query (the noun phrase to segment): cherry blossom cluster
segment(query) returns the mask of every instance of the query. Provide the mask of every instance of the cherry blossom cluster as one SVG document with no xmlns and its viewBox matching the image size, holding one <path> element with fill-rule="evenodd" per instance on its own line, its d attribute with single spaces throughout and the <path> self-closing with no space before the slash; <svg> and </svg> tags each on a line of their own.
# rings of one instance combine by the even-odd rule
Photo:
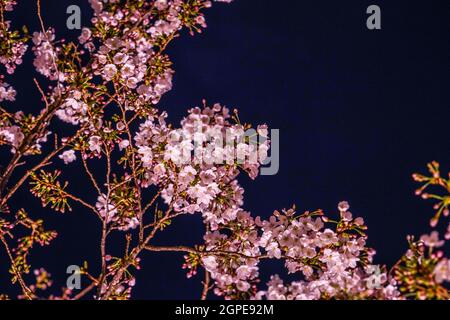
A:
<svg viewBox="0 0 450 320">
<path fill-rule="evenodd" d="M 84 28 L 79 39 L 86 49 L 94 53 L 95 60 L 92 64 L 93 74 L 101 76 L 106 82 L 113 81 L 135 91 L 139 96 L 137 104 L 149 102 L 156 104 L 164 93 L 172 89 L 172 80 L 173 70 L 169 69 L 170 63 L 167 56 L 160 54 L 167 42 L 173 38 L 184 26 L 192 30 L 200 31 L 199 27 L 206 27 L 204 16 L 199 10 L 212 6 L 210 1 L 197 0 L 192 2 L 187 6 L 183 0 L 164 0 L 148 2 L 136 1 L 139 10 L 131 6 L 126 8 L 119 5 L 118 1 L 112 1 L 104 2 L 96 0 L 89 1 L 96 12 L 92 22 L 97 26 L 92 30 Z M 112 32 L 116 35 L 105 40 L 102 36 L 104 32 Z M 102 44 L 95 50 L 97 41 L 102 40 Z M 137 106 L 128 106 L 132 109 Z"/>
<path fill-rule="evenodd" d="M 11 30 L 10 29 L 11 22 L 5 19 L 5 13 L 8 12 L 13 11 L 13 7 L 18 3 L 16 1 L 8 0 L 0 0 L 0 5 L 0 64 L 4 65 L 8 74 L 13 74 L 17 66 L 23 63 L 22 59 L 28 47 L 26 44 L 27 39 L 27 35 L 21 35 L 19 31 Z"/>
<path fill-rule="evenodd" d="M 0 135 L 0 144 L 4 143 L 12 146 L 11 152 L 12 150 L 13 154 L 18 147 L 19 147 L 22 142 L 24 138 L 24 135 L 19 127 L 15 125 L 9 125 L 1 124 Z"/>
<path fill-rule="evenodd" d="M 444 256 L 443 251 L 438 251 L 433 255 L 437 258 L 437 262 L 434 268 L 433 273 L 435 280 L 439 285 L 445 282 L 450 282 L 450 260 Z M 445 245 L 446 241 L 443 239 L 439 239 L 439 233 L 436 231 L 432 231 L 430 235 L 421 235 L 420 241 L 430 250 L 435 250 L 441 248 Z M 448 230 L 445 238 L 448 240 Z"/>
<path fill-rule="evenodd" d="M 202 299 L 206 299 L 210 290 L 224 299 L 267 299 L 286 300 L 311 299 L 449 299 L 450 264 L 443 251 L 450 234 L 450 225 L 442 241 L 436 229 L 416 240 L 408 238 L 409 248 L 392 269 L 373 263 L 375 251 L 367 246 L 366 226 L 362 218 L 353 217 L 347 202 L 339 202 L 337 219 L 326 216 L 321 210 L 298 213 L 296 207 L 273 212 L 269 217 L 254 216 L 244 208 L 244 189 L 238 181 L 241 172 L 256 180 L 268 156 L 271 139 L 267 125 L 254 126 L 241 122 L 238 112 L 218 103 L 191 108 L 178 126 L 170 123 L 168 114 L 158 106 L 162 96 L 172 89 L 175 73 L 166 49 L 185 29 L 194 35 L 207 27 L 203 11 L 213 4 L 207 0 L 88 0 L 93 10 L 92 27 L 83 28 L 76 42 L 56 38 L 54 28 L 33 32 L 32 38 L 9 29 L 10 24 L 2 18 L 0 38 L 0 62 L 9 74 L 18 66 L 31 38 L 35 70 L 42 76 L 34 81 L 42 97 L 43 108 L 33 114 L 11 113 L 0 107 L 0 145 L 8 145 L 12 155 L 0 178 L 0 241 L 10 255 L 12 282 L 20 285 L 23 299 L 35 299 L 52 284 L 49 272 L 36 268 L 34 284 L 26 284 L 31 270 L 27 257 L 34 243 L 47 246 L 57 233 L 44 229 L 43 220 L 32 220 L 23 209 L 3 219 L 3 213 L 11 213 L 10 199 L 29 184 L 30 193 L 42 201 L 42 205 L 61 213 L 72 211 L 88 212 L 98 218 L 101 226 L 100 245 L 101 267 L 97 269 L 84 264 L 80 271 L 89 285 L 79 292 L 63 287 L 61 296 L 50 295 L 48 299 L 79 299 L 89 296 L 96 299 L 130 299 L 137 280 L 136 271 L 141 269 L 141 257 L 146 251 L 181 252 L 186 254 L 183 266 L 191 278 L 202 268 L 205 278 Z M 152 245 L 155 237 L 183 215 L 197 217 L 204 222 L 203 243 L 193 247 L 179 246 L 169 247 Z M 435 200 L 436 214 L 431 224 L 435 228 L 441 218 L 449 215 L 450 197 L 449 180 L 441 176 L 437 162 L 429 165 L 431 176 L 414 175 L 415 180 L 424 184 L 416 193 L 424 198 Z M 83 177 L 94 196 L 89 200 L 77 195 L 64 173 L 73 176 L 73 162 L 79 162 L 84 168 Z M 17 92 L 1 78 L 0 82 L 0 102 L 13 103 Z M 284 266 L 279 275 L 265 276 L 261 270 L 267 261 L 280 261 Z M 109 239 L 114 234 L 125 241 L 120 255 Z M 0 0 L 2 14 L 13 9 L 15 1 Z M 16 236 L 17 227 L 25 227 L 29 234 Z M 294 278 L 290 283 L 281 279 L 284 272 Z M 430 191 L 431 186 L 444 189 L 446 193 Z M 104 170 L 99 170 L 94 164 L 103 164 Z M 65 123 L 68 131 L 59 129 Z M 42 148 L 47 140 L 54 142 Z M 215 0 L 228 3 L 232 0 Z"/>
<path fill-rule="evenodd" d="M 249 127 L 236 123 L 232 125 L 229 109 L 218 104 L 211 107 L 195 108 L 191 109 L 188 116 L 181 123 L 181 129 L 172 129 L 166 122 L 167 114 L 153 109 L 152 114 L 141 124 L 131 143 L 128 138 L 123 122 L 117 122 L 114 143 L 109 146 L 127 154 L 133 151 L 143 170 L 143 174 L 139 182 L 142 187 L 158 186 L 161 190 L 162 199 L 179 214 L 200 212 L 212 230 L 217 229 L 218 224 L 234 220 L 243 202 L 243 190 L 235 179 L 239 173 L 239 168 L 245 170 L 252 178 L 256 177 L 261 163 L 267 155 L 269 140 L 266 135 L 266 126 L 259 126 L 257 130 L 265 135 L 263 142 L 256 146 L 245 141 L 244 136 L 244 128 Z M 117 222 L 122 211 L 112 200 L 114 193 L 107 197 L 104 193 L 99 196 L 96 206 L 99 213 L 108 223 Z M 83 157 L 95 156 L 102 157 L 109 132 L 104 135 L 91 135 L 87 140 Z M 126 224 L 122 220 L 120 229 L 125 231 L 136 228 L 139 222 L 136 215 L 132 215 L 132 209 L 126 219 Z M 77 159 L 75 151 L 71 149 L 64 152 L 59 156 L 67 165 Z M 71 103 L 71 110 L 78 109 L 80 104 L 70 97 L 65 104 Z M 260 149 L 256 157 L 252 157 L 249 150 L 253 148 Z M 67 113 L 68 107 L 64 107 L 63 112 Z M 221 199 L 219 204 L 214 200 Z M 227 145 L 223 144 L 228 138 Z"/>
<path fill-rule="evenodd" d="M 15 89 L 8 84 L 4 82 L 2 83 L 0 79 L 0 102 L 6 101 L 10 101 L 11 102 L 15 101 L 16 92 Z"/>
<path fill-rule="evenodd" d="M 89 119 L 86 116 L 88 109 L 88 107 L 86 103 L 82 101 L 82 93 L 76 90 L 72 92 L 71 97 L 68 97 L 55 113 L 58 118 L 64 122 L 72 124 L 77 125 L 81 122 L 85 122 Z"/>
<path fill-rule="evenodd" d="M 7 39 L 5 35 L 0 35 L 0 40 L 2 43 L 2 45 L 9 42 L 13 42 L 10 44 L 11 48 L 9 48 L 7 53 L 3 53 L 3 55 L 0 55 L 0 64 L 3 64 L 6 68 L 8 74 L 13 74 L 17 66 L 18 65 L 22 64 L 23 60 L 23 56 L 29 47 L 21 41 L 17 41 L 14 37 Z M 6 35 L 9 36 L 9 34 Z"/>
<path fill-rule="evenodd" d="M 25 138 L 25 132 L 29 130 L 37 119 L 37 117 L 30 115 L 26 115 L 21 111 L 11 114 L 4 112 L 0 116 L 0 145 L 5 144 L 11 146 L 11 152 L 14 153 L 20 148 Z M 26 155 L 37 154 L 41 152 L 42 145 L 47 141 L 51 131 L 45 130 L 39 133 L 38 133 L 28 149 L 23 153 Z"/>
<path fill-rule="evenodd" d="M 331 222 L 320 211 L 296 216 L 295 208 L 280 212 L 275 211 L 268 221 L 263 221 L 258 217 L 254 220 L 249 213 L 241 211 L 234 222 L 221 226 L 220 230 L 205 236 L 206 252 L 215 252 L 216 256 L 204 255 L 202 262 L 215 282 L 215 293 L 230 299 L 243 298 L 281 300 L 291 300 L 298 299 L 305 300 L 338 298 L 344 299 L 357 297 L 367 299 L 396 299 L 400 295 L 396 287 L 396 282 L 377 266 L 371 264 L 374 251 L 366 247 L 365 227 L 361 218 L 353 219 L 346 202 L 339 204 L 341 215 L 340 222 L 333 222 L 336 226 L 335 231 L 325 226 Z M 297 274 L 301 280 L 285 285 L 278 275 L 273 276 L 268 284 L 267 290 L 258 290 L 259 264 L 266 259 L 284 259 L 288 273 Z M 231 255 L 220 255 L 220 252 L 231 252 Z M 232 229 L 232 236 L 228 235 Z"/>
<path fill-rule="evenodd" d="M 13 7 L 17 4 L 17 1 L 13 0 L 4 0 L 2 4 L 4 6 L 4 10 L 7 11 L 13 11 Z"/>
<path fill-rule="evenodd" d="M 99 199 L 96 204 L 96 207 L 101 217 L 104 218 L 107 223 L 114 223 L 118 230 L 125 231 L 132 229 L 134 229 L 139 225 L 139 221 L 133 212 L 128 212 L 128 215 L 124 215 L 124 210 L 112 200 L 108 200 L 107 195 L 103 194 L 97 198 Z M 118 214 L 120 211 L 121 215 Z"/>
<path fill-rule="evenodd" d="M 16 1 L 6 0 L 2 0 L 0 3 L 1 12 L 0 13 L 1 18 L 0 23 L 0 64 L 5 67 L 8 74 L 13 74 L 17 65 L 22 64 L 22 58 L 27 49 L 26 40 L 26 36 L 21 36 L 18 31 L 10 31 L 10 21 L 6 21 L 4 16 L 5 12 L 12 11 Z M 6 82 L 4 82 L 3 75 L 0 74 L 0 102 L 7 101 L 14 102 L 16 95 L 16 90 Z"/>
<path fill-rule="evenodd" d="M 64 75 L 62 72 L 58 71 L 56 63 L 57 59 L 57 51 L 52 43 L 55 39 L 55 31 L 52 29 L 50 29 L 44 33 L 45 32 L 34 32 L 32 40 L 34 45 L 32 49 L 34 53 L 35 57 L 34 62 L 34 66 L 38 72 L 51 80 L 57 80 L 64 81 Z"/>
<path fill-rule="evenodd" d="M 446 258 L 443 259 L 437 264 L 434 270 L 434 275 L 437 282 L 441 284 L 441 283 L 446 282 L 450 282 L 450 260 Z"/>
<path fill-rule="evenodd" d="M 446 300 L 450 299 L 450 293 L 447 288 L 449 280 L 448 263 L 448 258 L 445 257 L 441 247 L 444 245 L 444 241 L 439 240 L 438 234 L 432 231 L 432 235 L 423 235 L 420 240 L 416 241 L 413 236 L 408 236 L 409 248 L 391 270 L 391 273 L 397 282 L 398 289 L 402 296 L 408 299 L 430 300 L 435 299 Z"/>
<path fill-rule="evenodd" d="M 267 154 L 269 139 L 265 140 L 257 146 L 244 141 L 245 126 L 237 123 L 233 124 L 230 121 L 231 116 L 228 108 L 215 104 L 214 106 L 201 108 L 197 107 L 189 110 L 189 115 L 181 123 L 181 128 L 170 130 L 165 121 L 165 114 L 147 119 L 141 126 L 134 139 L 145 174 L 142 182 L 143 186 L 158 185 L 162 187 L 161 198 L 178 213 L 202 213 L 206 223 L 210 226 L 212 230 L 216 230 L 219 223 L 234 220 L 242 202 L 243 190 L 235 179 L 239 173 L 239 168 L 243 169 L 254 179 L 258 173 L 258 169 Z M 259 148 L 259 158 L 251 157 L 250 150 Z M 265 126 L 260 126 L 260 131 L 264 131 Z"/>
</svg>

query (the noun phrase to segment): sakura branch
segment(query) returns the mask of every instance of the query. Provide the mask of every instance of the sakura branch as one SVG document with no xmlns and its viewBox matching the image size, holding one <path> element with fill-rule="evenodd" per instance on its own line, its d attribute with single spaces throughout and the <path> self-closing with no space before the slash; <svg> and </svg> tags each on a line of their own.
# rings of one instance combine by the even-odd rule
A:
<svg viewBox="0 0 450 320">
<path fill-rule="evenodd" d="M 139 274 L 150 270 L 141 270 L 141 257 L 156 252 L 185 253 L 184 262 L 179 262 L 189 278 L 195 276 L 200 268 L 205 276 L 198 297 L 205 300 L 211 292 L 226 299 L 447 299 L 449 294 L 443 283 L 450 280 L 449 261 L 436 249 L 444 244 L 435 232 L 418 240 L 409 239 L 409 250 L 392 269 L 372 263 L 375 251 L 367 246 L 367 228 L 362 218 L 353 217 L 347 202 L 341 202 L 335 215 L 330 217 L 320 210 L 300 212 L 294 207 L 274 212 L 268 218 L 256 217 L 244 209 L 244 190 L 237 180 L 242 173 L 256 180 L 262 167 L 270 158 L 271 132 L 265 124 L 255 126 L 241 121 L 238 110 L 204 101 L 198 106 L 189 109 L 179 125 L 169 123 L 167 111 L 159 109 L 160 98 L 172 88 L 174 71 L 166 48 L 186 30 L 193 35 L 206 29 L 205 11 L 213 2 L 204 0 L 89 0 L 93 10 L 92 27 L 83 28 L 77 42 L 56 39 L 54 28 L 46 28 L 40 13 L 46 3 L 36 2 L 37 18 L 42 29 L 29 36 L 27 29 L 12 31 L 6 18 L 16 1 L 0 0 L 1 16 L 1 34 L 0 61 L 10 76 L 21 63 L 24 52 L 31 46 L 37 78 L 33 80 L 41 97 L 42 108 L 37 115 L 9 111 L 18 92 L 0 78 L 0 126 L 0 144 L 7 147 L 0 151 L 11 158 L 0 174 L 0 238 L 11 265 L 11 281 L 23 291 L 18 298 L 35 299 L 130 299 Z M 100 243 L 98 249 L 99 269 L 91 268 L 90 263 L 81 261 L 80 274 L 87 283 L 83 288 L 63 287 L 59 296 L 45 294 L 53 283 L 49 273 L 39 266 L 32 274 L 28 258 L 36 244 L 46 247 L 57 236 L 56 232 L 46 230 L 41 212 L 27 213 L 24 208 L 10 208 L 11 200 L 26 188 L 47 207 L 62 214 L 87 214 L 98 218 Z M 204 226 L 204 241 L 195 246 L 157 246 L 154 242 L 156 236 L 177 222 L 180 216 L 202 219 Z M 295 275 L 298 280 L 287 284 L 277 275 L 273 275 L 267 285 L 261 284 L 259 267 L 268 260 L 282 260 L 287 272 Z M 93 203 L 72 189 L 70 177 L 71 167 L 76 161 L 81 162 L 84 176 L 76 175 L 97 198 Z M 437 174 L 436 164 L 431 164 L 433 178 L 417 175 L 415 180 L 446 188 L 448 194 L 449 182 Z M 448 215 L 448 196 L 427 194 L 427 198 L 438 200 L 436 218 Z M 112 235 L 123 239 L 123 253 L 112 255 Z M 60 130 L 62 121 L 68 130 Z"/>
</svg>

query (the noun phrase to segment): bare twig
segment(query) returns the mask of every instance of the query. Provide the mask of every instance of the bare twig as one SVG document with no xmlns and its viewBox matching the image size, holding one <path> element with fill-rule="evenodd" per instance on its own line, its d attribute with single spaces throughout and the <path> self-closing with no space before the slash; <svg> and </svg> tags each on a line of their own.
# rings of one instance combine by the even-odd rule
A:
<svg viewBox="0 0 450 320">
<path fill-rule="evenodd" d="M 208 293 L 211 288 L 210 282 L 211 278 L 210 279 L 210 274 L 205 268 L 205 278 L 203 284 L 203 288 L 201 296 L 201 300 L 206 300 L 207 298 Z"/>
<path fill-rule="evenodd" d="M 92 282 L 89 286 L 84 289 L 79 293 L 72 298 L 72 300 L 78 300 L 82 298 L 94 289 L 97 285 L 97 283 L 96 282 Z"/>
</svg>

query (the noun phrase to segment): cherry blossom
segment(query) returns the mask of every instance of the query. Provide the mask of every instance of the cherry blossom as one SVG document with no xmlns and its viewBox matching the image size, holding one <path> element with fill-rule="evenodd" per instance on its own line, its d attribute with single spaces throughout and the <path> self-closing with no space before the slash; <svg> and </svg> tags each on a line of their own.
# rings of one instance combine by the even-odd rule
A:
<svg viewBox="0 0 450 320">
<path fill-rule="evenodd" d="M 64 152 L 58 157 L 63 160 L 65 164 L 68 164 L 76 160 L 75 150 L 68 150 Z"/>
<path fill-rule="evenodd" d="M 13 87 L 12 87 L 6 83 L 1 83 L 1 80 L 0 82 L 0 102 L 5 101 L 11 101 L 11 102 L 15 101 L 16 92 Z"/>
<path fill-rule="evenodd" d="M 375 250 L 368 246 L 368 232 L 363 218 L 352 215 L 348 201 L 339 202 L 336 213 L 326 214 L 321 210 L 301 212 L 296 207 L 252 214 L 244 204 L 244 190 L 239 179 L 244 175 L 257 180 L 272 143 L 268 124 L 251 124 L 242 122 L 237 109 L 206 101 L 189 109 L 180 123 L 173 123 L 159 102 L 164 95 L 171 90 L 176 79 L 171 58 L 166 49 L 186 29 L 192 34 L 202 32 L 207 25 L 204 10 L 212 6 L 209 0 L 163 0 L 139 1 L 138 11 L 133 1 L 89 0 L 93 13 L 90 27 L 84 27 L 74 42 L 58 39 L 53 28 L 33 32 L 32 36 L 13 37 L 9 22 L 1 23 L 0 39 L 7 49 L 0 51 L 0 62 L 10 75 L 22 62 L 22 57 L 30 44 L 34 55 L 33 64 L 39 77 L 35 83 L 41 95 L 42 108 L 31 115 L 0 109 L 0 143 L 13 153 L 0 178 L 0 214 L 13 209 L 16 191 L 29 185 L 31 194 L 42 201 L 42 205 L 58 212 L 87 211 L 99 220 L 101 269 L 83 269 L 82 274 L 90 284 L 79 295 L 65 289 L 60 299 L 81 298 L 88 295 L 96 299 L 129 299 L 138 278 L 134 271 L 141 269 L 141 256 L 152 251 L 185 253 L 183 267 L 192 278 L 201 267 L 205 274 L 203 299 L 211 292 L 225 299 L 309 300 L 314 299 L 449 299 L 450 295 L 442 284 L 449 281 L 450 263 L 441 250 L 446 243 L 435 230 L 416 241 L 409 236 L 407 251 L 391 269 L 374 263 Z M 36 269 L 37 285 L 28 285 L 25 276 L 30 267 L 26 259 L 34 241 L 46 246 L 56 236 L 55 232 L 45 230 L 41 219 L 34 221 L 21 209 L 14 214 L 0 219 L 0 237 L 6 241 L 7 249 L 17 255 L 20 268 L 11 269 L 15 282 L 21 284 L 22 298 L 41 299 L 38 289 L 51 286 L 50 274 L 43 269 Z M 195 246 L 155 246 L 155 237 L 178 221 L 179 215 L 201 220 L 204 226 L 203 240 Z M 435 195 L 424 191 L 431 186 L 441 186 L 448 192 L 449 180 L 440 175 L 438 163 L 429 164 L 430 177 L 416 174 L 413 178 L 424 185 L 417 191 L 423 198 L 437 200 L 433 226 L 448 215 L 448 195 Z M 69 165 L 75 161 L 84 167 L 78 179 L 85 178 L 86 185 L 92 193 L 92 199 L 82 199 L 71 186 L 72 181 L 63 181 Z M 263 284 L 263 263 L 271 260 L 280 262 L 280 274 L 287 273 L 293 281 L 286 281 L 276 274 L 267 276 L 268 282 Z M 16 91 L 1 76 L 0 81 L 0 102 L 9 104 L 15 101 Z M 32 238 L 20 238 L 18 248 L 11 248 L 14 238 L 22 234 L 17 226 L 24 226 L 33 234 Z M 6 12 L 12 11 L 16 1 L 2 0 Z M 113 237 L 124 240 L 118 251 L 111 243 Z M 39 85 L 43 76 L 51 85 L 47 87 Z M 449 238 L 450 226 L 444 239 Z M 215 0 L 228 3 L 232 0 Z"/>
<path fill-rule="evenodd" d="M 442 259 L 437 265 L 434 270 L 434 275 L 438 283 L 443 283 L 444 281 L 449 282 L 450 282 L 450 260 L 446 259 Z"/>
<path fill-rule="evenodd" d="M 18 126 L 13 125 L 13 126 L 0 127 L 0 137 L 1 137 L 9 144 L 14 148 L 18 148 L 24 138 L 24 135 L 21 130 Z"/>
<path fill-rule="evenodd" d="M 443 240 L 439 240 L 439 234 L 437 231 L 433 231 L 430 235 L 425 235 L 421 236 L 420 240 L 424 242 L 426 246 L 436 248 L 442 247 L 444 245 L 445 241 Z"/>
</svg>

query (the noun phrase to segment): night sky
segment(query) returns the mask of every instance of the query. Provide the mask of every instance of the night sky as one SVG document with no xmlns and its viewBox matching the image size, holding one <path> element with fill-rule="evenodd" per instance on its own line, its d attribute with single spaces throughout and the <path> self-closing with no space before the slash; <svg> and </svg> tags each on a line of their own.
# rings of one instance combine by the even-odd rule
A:
<svg viewBox="0 0 450 320">
<path fill-rule="evenodd" d="M 348 200 L 354 215 L 363 217 L 368 225 L 369 245 L 377 249 L 376 262 L 392 265 L 407 248 L 406 234 L 420 235 L 430 231 L 428 223 L 433 214 L 431 204 L 414 196 L 415 185 L 410 176 L 416 171 L 425 172 L 427 162 L 434 160 L 440 161 L 444 170 L 450 170 L 449 122 L 450 90 L 450 1 L 396 1 L 237 0 L 230 5 L 216 4 L 206 15 L 209 29 L 193 37 L 185 33 L 171 45 L 169 51 L 175 68 L 174 87 L 161 101 L 159 108 L 168 111 L 170 121 L 177 124 L 189 108 L 200 104 L 203 98 L 211 103 L 218 102 L 240 110 L 240 119 L 255 124 L 266 123 L 272 128 L 280 129 L 280 172 L 275 176 L 264 176 L 252 181 L 243 175 L 240 180 L 245 189 L 245 208 L 255 215 L 268 216 L 273 210 L 288 207 L 296 203 L 299 210 L 324 209 L 327 214 L 336 215 L 337 202 Z M 45 218 L 48 228 L 58 230 L 59 236 L 49 247 L 33 249 L 33 267 L 44 267 L 55 277 L 55 293 L 65 282 L 67 266 L 88 260 L 93 270 L 98 270 L 99 256 L 100 222 L 92 214 L 75 205 L 72 213 L 60 214 L 40 207 L 40 201 L 24 191 L 17 195 L 10 204 L 14 210 L 26 205 L 33 217 Z M 196 299 L 200 297 L 202 276 L 186 280 L 185 272 L 181 270 L 182 254 L 164 253 L 147 253 L 143 256 L 142 271 L 137 273 L 137 285 L 133 297 L 140 299 Z M 31 77 L 46 81 L 32 69 L 32 54 L 29 49 L 24 65 L 18 68 L 15 76 L 6 78 L 18 91 L 17 103 L 5 105 L 9 110 L 22 109 L 28 112 L 37 112 L 42 105 Z M 58 38 L 75 39 L 80 33 L 76 30 L 70 31 L 65 27 L 67 6 L 78 3 L 83 9 L 83 24 L 88 26 L 91 11 L 86 1 L 43 0 L 43 13 L 46 24 L 55 26 Z M 200 215 L 180 219 L 156 240 L 159 244 L 176 245 L 192 245 L 200 242 L 203 231 Z M 16 26 L 27 24 L 32 31 L 39 29 L 34 1 L 27 0 L 20 3 L 11 17 Z M 95 203 L 95 191 L 85 187 L 86 180 L 79 179 L 82 165 L 70 165 L 71 188 L 84 198 Z M 366 29 L 366 8 L 372 4 L 380 5 L 382 14 L 382 30 Z M 16 293 L 3 287 L 7 276 L 4 251 L 0 251 L 0 293 Z M 263 266 L 263 280 L 283 269 L 279 263 Z M 122 237 L 113 238 L 110 244 L 111 251 L 122 250 Z M 0 152 L 1 164 L 5 163 L 10 155 L 4 147 Z"/>
</svg>

